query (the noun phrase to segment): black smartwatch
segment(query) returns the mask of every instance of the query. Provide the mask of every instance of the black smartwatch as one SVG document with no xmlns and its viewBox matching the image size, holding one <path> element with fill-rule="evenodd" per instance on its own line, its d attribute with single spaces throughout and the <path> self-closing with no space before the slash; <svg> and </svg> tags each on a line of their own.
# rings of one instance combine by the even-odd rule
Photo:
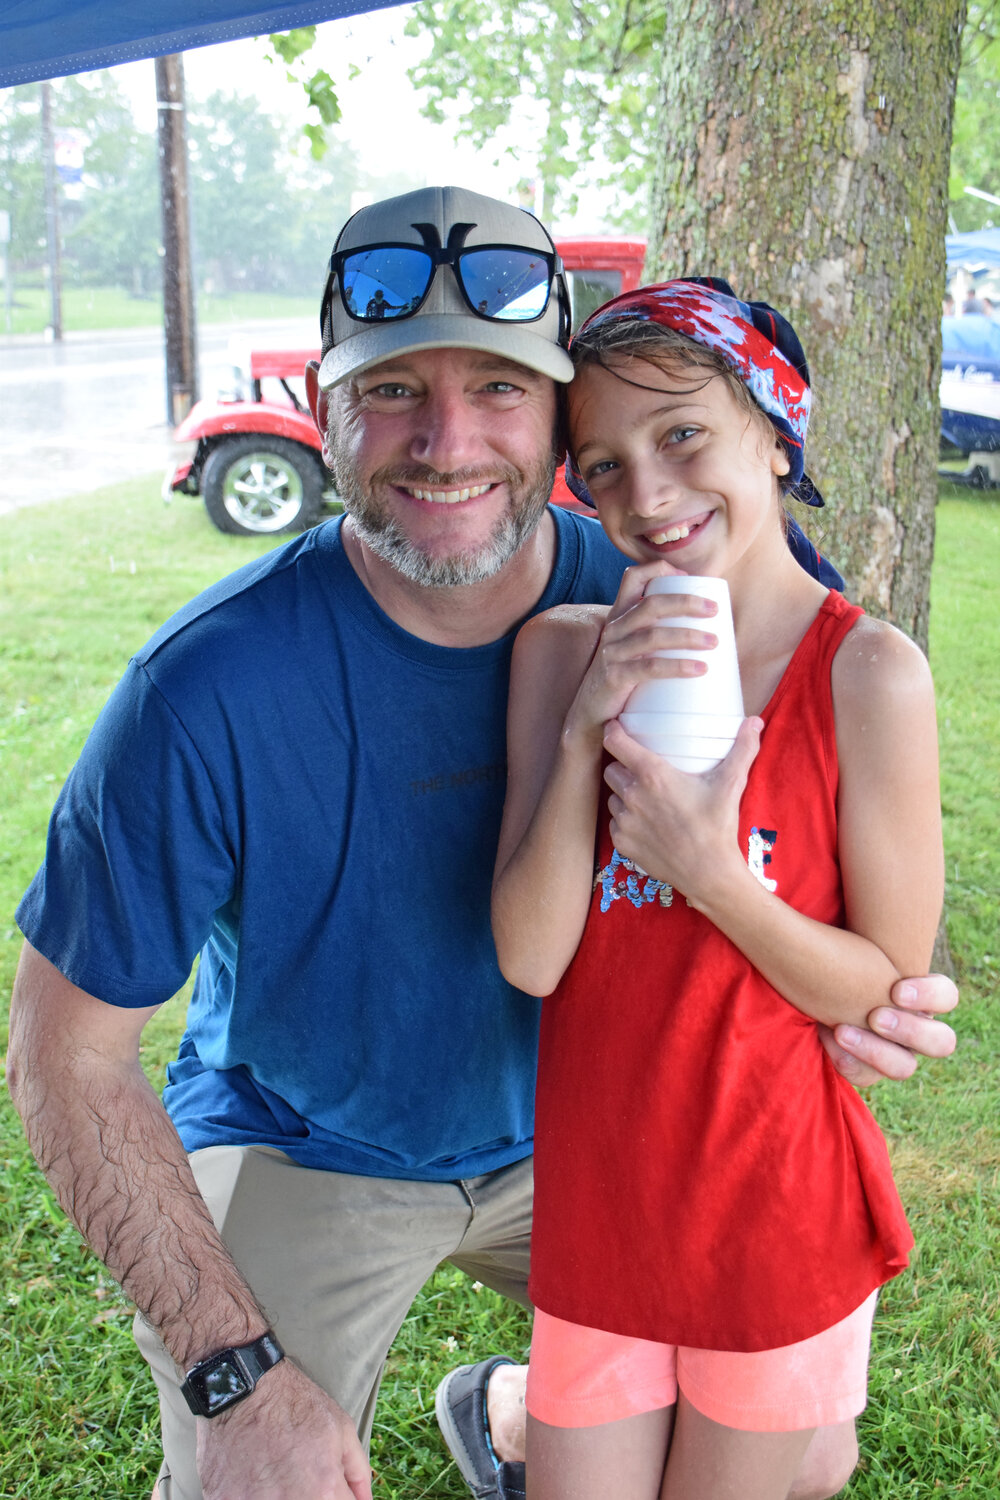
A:
<svg viewBox="0 0 1000 1500">
<path fill-rule="evenodd" d="M 284 1351 L 272 1332 L 268 1332 L 248 1345 L 224 1349 L 200 1362 L 188 1370 L 180 1389 L 194 1415 L 209 1418 L 219 1415 L 252 1394 L 261 1376 L 284 1358 Z"/>
</svg>

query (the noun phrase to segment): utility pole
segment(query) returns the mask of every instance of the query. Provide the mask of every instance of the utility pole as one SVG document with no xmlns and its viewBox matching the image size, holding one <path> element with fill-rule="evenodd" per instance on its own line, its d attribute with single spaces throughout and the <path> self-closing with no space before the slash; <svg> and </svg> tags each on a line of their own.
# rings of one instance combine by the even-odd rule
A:
<svg viewBox="0 0 1000 1500">
<path fill-rule="evenodd" d="M 61 279 L 57 185 L 51 99 L 51 84 L 44 80 L 41 84 L 41 117 L 44 171 L 48 275 L 50 295 L 50 320 L 51 336 L 54 341 L 62 341 Z"/>
<path fill-rule="evenodd" d="M 11 335 L 13 328 L 12 314 L 13 304 L 9 247 L 11 236 L 11 216 L 9 210 L 0 210 L 0 251 L 2 251 L 5 298 L 5 314 L 6 332 Z"/>
<path fill-rule="evenodd" d="M 193 287 L 182 56 L 170 55 L 155 59 L 164 257 L 164 331 L 165 335 L 167 420 L 174 427 L 182 420 L 198 396 L 196 331 Z"/>
</svg>

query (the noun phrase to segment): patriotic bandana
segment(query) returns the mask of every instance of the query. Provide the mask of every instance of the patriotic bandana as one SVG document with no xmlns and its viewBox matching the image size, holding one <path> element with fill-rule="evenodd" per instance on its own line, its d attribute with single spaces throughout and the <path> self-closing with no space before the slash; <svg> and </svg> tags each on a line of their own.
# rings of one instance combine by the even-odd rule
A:
<svg viewBox="0 0 1000 1500">
<path fill-rule="evenodd" d="M 609 301 L 582 324 L 576 338 L 589 329 L 624 320 L 649 321 L 665 326 L 718 353 L 746 384 L 757 403 L 768 416 L 784 442 L 791 468 L 782 485 L 794 498 L 812 506 L 823 506 L 823 498 L 804 471 L 804 445 L 811 403 L 809 371 L 799 339 L 789 323 L 766 303 L 747 303 L 737 299 L 728 283 L 721 279 L 692 277 L 640 288 Z M 566 481 L 573 495 L 588 504 L 594 504 L 571 453 L 566 460 Z"/>
</svg>

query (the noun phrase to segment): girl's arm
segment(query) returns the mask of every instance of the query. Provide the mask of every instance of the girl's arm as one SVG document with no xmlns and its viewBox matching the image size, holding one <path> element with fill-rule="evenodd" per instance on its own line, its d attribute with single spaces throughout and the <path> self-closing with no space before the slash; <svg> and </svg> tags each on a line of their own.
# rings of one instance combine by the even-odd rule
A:
<svg viewBox="0 0 1000 1500">
<path fill-rule="evenodd" d="M 835 657 L 832 678 L 840 775 L 838 806 L 839 855 L 845 894 L 847 930 L 832 927 L 802 915 L 757 882 L 740 853 L 735 834 L 739 801 L 755 744 L 755 720 L 743 729 L 732 759 L 704 777 L 686 777 L 633 743 L 618 724 L 609 725 L 605 744 L 621 765 L 608 767 L 615 846 L 654 875 L 675 885 L 732 940 L 776 989 L 803 1012 L 828 1025 L 846 1022 L 863 1028 L 875 996 L 884 995 L 901 976 L 926 972 L 941 908 L 943 879 L 935 713 L 929 667 L 915 645 L 883 622 L 863 618 L 849 634 Z"/>
<path fill-rule="evenodd" d="M 635 684 L 652 677 L 701 674 L 705 665 L 694 658 L 666 660 L 651 653 L 671 647 L 704 649 L 716 643 L 715 637 L 663 623 L 669 615 L 703 614 L 710 630 L 714 604 L 682 595 L 642 598 L 648 578 L 673 570 L 659 563 L 628 569 L 613 606 L 562 606 L 526 623 L 515 642 L 508 709 L 508 781 L 492 896 L 492 924 L 501 970 L 509 981 L 530 994 L 547 995 L 554 989 L 579 945 L 591 896 L 604 724 L 622 710 Z"/>
<path fill-rule="evenodd" d="M 589 902 L 601 767 L 601 723 L 592 729 L 567 727 L 565 720 L 600 640 L 604 609 L 564 607 L 535 618 L 521 629 L 514 648 L 508 709 L 508 777 L 491 904 L 492 926 L 500 968 L 508 981 L 530 994 L 547 995 L 554 989 L 578 946 Z"/>
</svg>

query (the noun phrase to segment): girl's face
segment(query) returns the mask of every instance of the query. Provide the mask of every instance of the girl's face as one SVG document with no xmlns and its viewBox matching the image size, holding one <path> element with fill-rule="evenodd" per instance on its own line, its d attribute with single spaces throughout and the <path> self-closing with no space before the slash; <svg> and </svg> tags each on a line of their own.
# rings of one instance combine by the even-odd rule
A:
<svg viewBox="0 0 1000 1500">
<path fill-rule="evenodd" d="M 785 550 L 781 531 L 778 477 L 789 472 L 788 456 L 765 417 L 747 414 L 723 378 L 680 360 L 667 366 L 631 357 L 614 361 L 610 369 L 594 364 L 583 365 L 570 386 L 568 396 L 572 448 L 607 535 L 624 554 L 641 563 L 660 556 L 684 573 L 726 577 L 746 554 L 759 558 L 776 539 Z"/>
</svg>

